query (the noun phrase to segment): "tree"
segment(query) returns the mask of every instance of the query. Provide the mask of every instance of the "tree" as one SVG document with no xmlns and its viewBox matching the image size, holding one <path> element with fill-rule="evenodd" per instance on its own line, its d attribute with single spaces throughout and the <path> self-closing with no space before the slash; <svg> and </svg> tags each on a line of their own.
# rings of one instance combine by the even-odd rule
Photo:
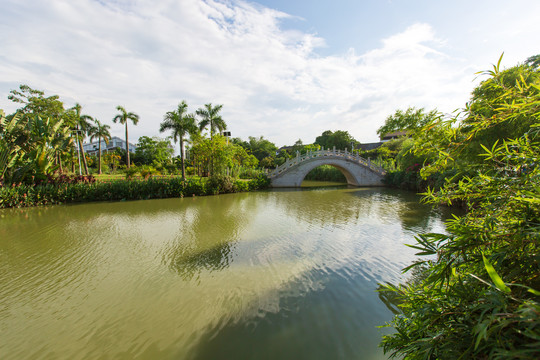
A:
<svg viewBox="0 0 540 360">
<path fill-rule="evenodd" d="M 321 146 L 326 149 L 330 149 L 334 147 L 339 150 L 344 150 L 347 148 L 351 151 L 353 146 L 358 148 L 359 142 L 352 137 L 347 131 L 338 130 L 334 132 L 327 130 L 322 133 L 322 135 L 317 137 L 314 143 Z"/>
<path fill-rule="evenodd" d="M 413 131 L 422 127 L 440 117 L 440 115 L 436 109 L 426 113 L 424 108 L 417 109 L 413 107 L 409 107 L 406 111 L 398 110 L 392 115 L 388 116 L 385 121 L 385 124 L 378 129 L 377 133 L 381 138 L 386 134 L 398 131 Z"/>
<path fill-rule="evenodd" d="M 197 130 L 196 120 L 192 114 L 187 114 L 187 110 L 188 104 L 183 100 L 178 106 L 176 111 L 170 111 L 165 114 L 163 122 L 160 125 L 160 132 L 171 130 L 173 139 L 175 143 L 179 140 L 180 146 L 180 150 L 182 173 L 182 179 L 185 180 L 185 170 L 184 137 L 189 134 L 193 134 Z"/>
<path fill-rule="evenodd" d="M 27 85 L 19 85 L 19 90 L 11 90 L 8 99 L 14 102 L 23 104 L 24 106 L 17 111 L 26 114 L 31 114 L 49 117 L 54 122 L 62 118 L 65 112 L 63 102 L 59 100 L 59 95 L 54 95 L 46 97 L 44 91 L 34 89 Z"/>
<path fill-rule="evenodd" d="M 130 166 L 130 154 L 129 149 L 128 126 L 128 120 L 132 121 L 134 125 L 138 125 L 137 124 L 139 120 L 139 116 L 132 112 L 127 112 L 124 107 L 118 105 L 116 109 L 121 112 L 112 119 L 114 123 L 120 122 L 118 123 L 125 125 L 125 130 L 126 152 L 126 165 L 128 169 Z"/>
<path fill-rule="evenodd" d="M 259 161 L 269 156 L 275 156 L 277 149 L 276 145 L 262 136 L 258 137 L 258 138 L 250 136 L 248 142 L 244 142 L 245 146 L 241 144 L 242 147 L 247 146 L 246 150 L 250 151 Z"/>
<path fill-rule="evenodd" d="M 204 105 L 204 108 L 200 108 L 196 110 L 196 114 L 202 118 L 199 123 L 199 127 L 201 131 L 208 126 L 210 130 L 210 138 L 212 139 L 216 129 L 218 133 L 224 130 L 227 128 L 226 124 L 219 114 L 223 106 L 224 105 L 217 105 L 213 107 L 211 103 Z"/>
<path fill-rule="evenodd" d="M 157 137 L 142 136 L 138 139 L 137 148 L 135 152 L 135 163 L 139 165 L 151 165 L 157 168 L 159 168 L 171 162 L 172 157 L 174 152 L 173 148 L 168 139 L 164 139 Z"/>
<path fill-rule="evenodd" d="M 96 138 L 98 139 L 98 174 L 102 174 L 101 162 L 102 162 L 101 140 L 103 139 L 107 145 L 111 137 L 110 131 L 110 125 L 102 124 L 98 119 L 94 119 L 95 125 L 89 128 L 90 141 Z"/>
<path fill-rule="evenodd" d="M 71 120 L 69 120 L 69 112 L 65 111 L 63 102 L 59 100 L 59 96 L 57 95 L 47 96 L 46 98 L 44 91 L 34 89 L 27 85 L 20 85 L 18 90 L 11 90 L 8 99 L 17 103 L 23 104 L 23 106 L 16 111 L 27 117 L 27 121 L 32 116 L 28 117 L 30 115 L 50 118 L 51 125 L 62 119 L 66 120 L 62 126 L 68 127 L 71 126 Z M 55 155 L 56 161 L 62 171 L 61 155 L 65 152 L 66 149 L 58 149 Z M 19 131 L 25 132 L 28 131 L 20 127 L 18 127 Z M 65 145 L 71 147 L 72 143 L 71 142 Z"/>
<path fill-rule="evenodd" d="M 82 106 L 78 103 L 76 103 L 75 106 L 69 109 L 66 115 L 69 120 L 69 122 L 73 124 L 74 129 L 76 133 L 77 143 L 79 147 L 80 154 L 83 160 L 83 163 L 86 175 L 89 175 L 88 167 L 82 144 L 82 142 L 87 135 L 90 128 L 93 120 L 92 116 L 81 114 Z"/>
</svg>

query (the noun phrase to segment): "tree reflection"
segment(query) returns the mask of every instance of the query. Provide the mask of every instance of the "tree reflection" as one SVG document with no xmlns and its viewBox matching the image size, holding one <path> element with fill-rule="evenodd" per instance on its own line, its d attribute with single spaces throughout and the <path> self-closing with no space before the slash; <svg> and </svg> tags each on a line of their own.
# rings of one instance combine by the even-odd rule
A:
<svg viewBox="0 0 540 360">
<path fill-rule="evenodd" d="M 235 246 L 240 239 L 240 233 L 249 223 L 250 219 L 256 212 L 258 206 L 258 197 L 248 194 L 233 194 L 201 198 L 191 204 L 191 209 L 197 214 L 189 221 L 182 223 L 178 231 L 173 245 L 163 255 L 163 260 L 172 270 L 176 272 L 185 280 L 198 279 L 203 271 L 207 272 L 220 271 L 226 269 L 232 264 L 235 254 Z"/>
</svg>

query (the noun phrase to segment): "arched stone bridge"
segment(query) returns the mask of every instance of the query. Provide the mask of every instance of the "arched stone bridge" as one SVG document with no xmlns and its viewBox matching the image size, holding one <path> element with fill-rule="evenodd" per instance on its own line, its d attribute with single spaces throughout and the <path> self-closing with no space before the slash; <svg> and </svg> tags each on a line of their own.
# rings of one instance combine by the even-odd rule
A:
<svg viewBox="0 0 540 360">
<path fill-rule="evenodd" d="M 379 186 L 383 185 L 382 180 L 385 174 L 384 170 L 358 155 L 346 151 L 334 150 L 329 150 L 311 151 L 304 154 L 297 153 L 296 157 L 292 159 L 288 159 L 286 162 L 269 173 L 272 187 L 300 187 L 302 182 L 307 174 L 313 169 L 322 165 L 330 165 L 340 170 L 344 175 L 349 185 L 358 186 Z"/>
</svg>

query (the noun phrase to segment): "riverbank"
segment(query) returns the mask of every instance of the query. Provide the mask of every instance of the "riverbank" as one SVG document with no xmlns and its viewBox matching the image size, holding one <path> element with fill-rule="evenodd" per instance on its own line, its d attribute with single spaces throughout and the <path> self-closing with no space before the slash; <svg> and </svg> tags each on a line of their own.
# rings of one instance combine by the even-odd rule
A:
<svg viewBox="0 0 540 360">
<path fill-rule="evenodd" d="M 235 179 L 225 176 L 215 176 L 207 178 L 197 178 L 184 181 L 179 177 L 139 179 L 122 179 L 106 181 L 32 185 L 23 184 L 0 187 L 0 208 L 15 208 L 59 204 L 104 201 L 119 201 L 168 198 L 213 195 L 227 193 L 243 192 L 263 189 L 269 187 L 269 179 L 265 176 L 260 176 L 255 179 L 247 180 Z"/>
</svg>

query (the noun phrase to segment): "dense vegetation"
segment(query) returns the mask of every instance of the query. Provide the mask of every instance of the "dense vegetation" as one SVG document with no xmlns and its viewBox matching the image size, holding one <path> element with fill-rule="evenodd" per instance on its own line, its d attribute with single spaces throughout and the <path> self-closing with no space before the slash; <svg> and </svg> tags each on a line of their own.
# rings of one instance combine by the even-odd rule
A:
<svg viewBox="0 0 540 360">
<path fill-rule="evenodd" d="M 415 247 L 424 258 L 407 268 L 414 275 L 406 284 L 381 286 L 380 295 L 383 300 L 394 305 L 395 317 L 389 325 L 396 329 L 395 333 L 385 336 L 382 343 L 384 350 L 392 355 L 409 359 L 536 359 L 540 358 L 540 166 L 540 70 L 537 62 L 527 62 L 503 71 L 496 65 L 493 70 L 483 73 L 488 76 L 473 92 L 471 100 L 460 116 L 450 119 L 435 117 L 413 130 L 412 138 L 404 141 L 401 151 L 402 158 L 397 157 L 402 172 L 407 158 L 417 164 L 406 173 L 424 182 L 434 177 L 445 178 L 435 190 L 429 186 L 425 194 L 425 201 L 436 204 L 460 205 L 466 208 L 467 214 L 448 222 L 448 234 L 428 234 L 419 236 Z"/>
<path fill-rule="evenodd" d="M 136 179 L 126 180 L 95 181 L 94 177 L 74 176 L 58 181 L 58 177 L 52 178 L 37 185 L 31 184 L 21 184 L 17 186 L 0 187 L 0 208 L 18 208 L 31 206 L 100 201 L 117 201 L 211 195 L 249 191 L 263 189 L 269 186 L 269 179 L 263 175 L 257 178 L 245 181 L 225 176 L 215 175 L 208 178 L 194 178 L 184 181 L 179 177 L 156 177 L 145 180 Z"/>
</svg>

